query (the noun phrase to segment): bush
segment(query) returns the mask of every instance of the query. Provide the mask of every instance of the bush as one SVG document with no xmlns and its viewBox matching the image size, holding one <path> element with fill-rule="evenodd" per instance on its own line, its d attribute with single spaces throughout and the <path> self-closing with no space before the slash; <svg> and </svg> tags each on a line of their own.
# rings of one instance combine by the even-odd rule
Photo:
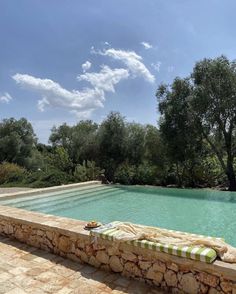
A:
<svg viewBox="0 0 236 294">
<path fill-rule="evenodd" d="M 158 184 L 157 179 L 157 172 L 155 167 L 150 165 L 146 163 L 142 163 L 144 164 L 141 164 L 137 167 L 135 177 L 135 182 L 136 184 L 147 185 L 154 185 Z"/>
<path fill-rule="evenodd" d="M 157 185 L 161 183 L 161 180 L 158 179 L 158 172 L 157 168 L 147 163 L 143 163 L 137 166 L 131 165 L 127 163 L 123 164 L 122 164 L 116 169 L 115 174 L 115 182 L 117 182 L 121 184 L 130 185 L 136 184 L 143 185 Z"/>
<path fill-rule="evenodd" d="M 104 170 L 102 170 L 98 167 L 96 165 L 94 161 L 84 161 L 82 165 L 78 165 L 75 167 L 74 178 L 75 180 L 80 182 L 92 180 L 96 180 L 100 178 L 100 176 L 102 176 L 104 172 Z"/>
<path fill-rule="evenodd" d="M 26 170 L 16 164 L 12 163 L 5 162 L 1 164 L 0 165 L 0 184 L 15 182 L 21 182 L 24 178 L 26 175 Z"/>
<path fill-rule="evenodd" d="M 135 180 L 136 170 L 135 166 L 130 165 L 126 163 L 119 165 L 115 172 L 114 178 L 116 183 L 117 181 L 118 183 L 128 185 L 135 184 Z"/>
<path fill-rule="evenodd" d="M 47 187 L 60 185 L 64 184 L 68 184 L 72 182 L 73 182 L 73 178 L 68 174 L 59 170 L 55 169 L 51 169 L 48 171 L 37 171 L 30 174 L 28 176 L 26 180 L 26 184 L 29 184 L 31 187 L 36 188 Z"/>
</svg>

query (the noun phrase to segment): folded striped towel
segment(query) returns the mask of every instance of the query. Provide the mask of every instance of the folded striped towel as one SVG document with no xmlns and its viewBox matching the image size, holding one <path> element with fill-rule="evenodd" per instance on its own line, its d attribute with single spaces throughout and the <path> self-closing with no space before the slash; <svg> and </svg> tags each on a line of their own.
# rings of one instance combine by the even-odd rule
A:
<svg viewBox="0 0 236 294">
<path fill-rule="evenodd" d="M 216 251 L 214 249 L 205 247 L 195 246 L 177 246 L 148 241 L 146 240 L 133 240 L 131 241 L 125 241 L 125 243 L 130 244 L 137 247 L 145 248 L 150 250 L 163 252 L 168 254 L 175 255 L 181 257 L 200 261 L 208 263 L 212 263 L 216 259 L 217 255 Z M 122 238 L 125 233 L 120 231 L 115 227 L 122 222 L 115 221 L 104 225 L 98 228 L 94 229 L 90 231 L 91 236 L 97 237 L 108 240 L 114 241 L 118 241 Z M 212 239 L 216 239 L 218 238 L 202 236 L 202 235 L 191 234 L 180 232 L 183 234 L 194 236 L 201 238 L 204 237 Z M 162 229 L 170 232 L 174 232 L 178 233 L 177 231 Z"/>
</svg>

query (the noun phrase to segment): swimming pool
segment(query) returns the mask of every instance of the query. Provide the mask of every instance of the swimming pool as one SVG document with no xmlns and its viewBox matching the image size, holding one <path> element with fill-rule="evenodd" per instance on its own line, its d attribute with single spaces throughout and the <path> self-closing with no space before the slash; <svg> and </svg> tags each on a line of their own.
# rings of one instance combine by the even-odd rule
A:
<svg viewBox="0 0 236 294">
<path fill-rule="evenodd" d="M 83 187 L 70 189 L 31 196 L 26 196 L 0 200 L 0 205 L 7 205 L 19 208 L 83 220 L 91 220 L 95 219 L 104 223 L 110 222 L 115 220 L 128 221 L 136 223 L 201 234 L 224 237 L 226 241 L 236 246 L 236 193 L 207 190 L 177 189 L 147 187 L 104 185 L 93 185 Z"/>
</svg>

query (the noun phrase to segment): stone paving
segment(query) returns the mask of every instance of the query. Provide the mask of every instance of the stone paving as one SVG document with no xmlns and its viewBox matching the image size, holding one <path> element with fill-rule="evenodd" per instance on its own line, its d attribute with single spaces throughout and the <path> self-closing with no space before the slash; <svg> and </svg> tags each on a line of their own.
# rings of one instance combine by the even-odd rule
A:
<svg viewBox="0 0 236 294">
<path fill-rule="evenodd" d="M 96 269 L 88 265 L 77 263 L 27 245 L 14 240 L 12 240 L 0 236 L 0 294 L 4 293 L 9 294 L 25 294 L 29 293 L 33 294 L 46 293 L 69 294 L 71 293 L 78 294 L 106 294 L 110 293 L 117 294 L 127 293 L 134 294 L 159 294 L 164 292 L 153 288 L 143 283 L 125 278 L 118 274 L 114 274 Z"/>
</svg>

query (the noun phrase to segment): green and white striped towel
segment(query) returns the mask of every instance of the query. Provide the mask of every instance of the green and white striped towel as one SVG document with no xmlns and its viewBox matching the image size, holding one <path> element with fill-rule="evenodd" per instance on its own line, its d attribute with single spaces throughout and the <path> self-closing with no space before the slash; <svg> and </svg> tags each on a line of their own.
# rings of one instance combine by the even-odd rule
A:
<svg viewBox="0 0 236 294">
<path fill-rule="evenodd" d="M 137 240 L 133 241 L 127 241 L 124 243 L 130 244 L 134 246 L 144 248 L 155 251 L 158 251 L 186 258 L 200 261 L 208 263 L 212 263 L 216 259 L 217 255 L 215 250 L 211 248 L 195 246 L 176 246 L 158 243 L 145 240 Z M 120 223 L 116 221 L 105 225 L 100 227 L 96 229 L 92 229 L 89 233 L 93 236 L 100 237 L 100 238 L 113 241 L 119 236 L 120 232 L 116 229 L 116 225 Z M 206 236 L 201 235 L 191 234 L 180 232 L 187 235 L 196 236 L 201 238 Z M 167 230 L 165 231 L 172 232 L 178 232 L 180 231 Z M 212 239 L 219 239 L 212 237 L 206 237 Z"/>
</svg>

